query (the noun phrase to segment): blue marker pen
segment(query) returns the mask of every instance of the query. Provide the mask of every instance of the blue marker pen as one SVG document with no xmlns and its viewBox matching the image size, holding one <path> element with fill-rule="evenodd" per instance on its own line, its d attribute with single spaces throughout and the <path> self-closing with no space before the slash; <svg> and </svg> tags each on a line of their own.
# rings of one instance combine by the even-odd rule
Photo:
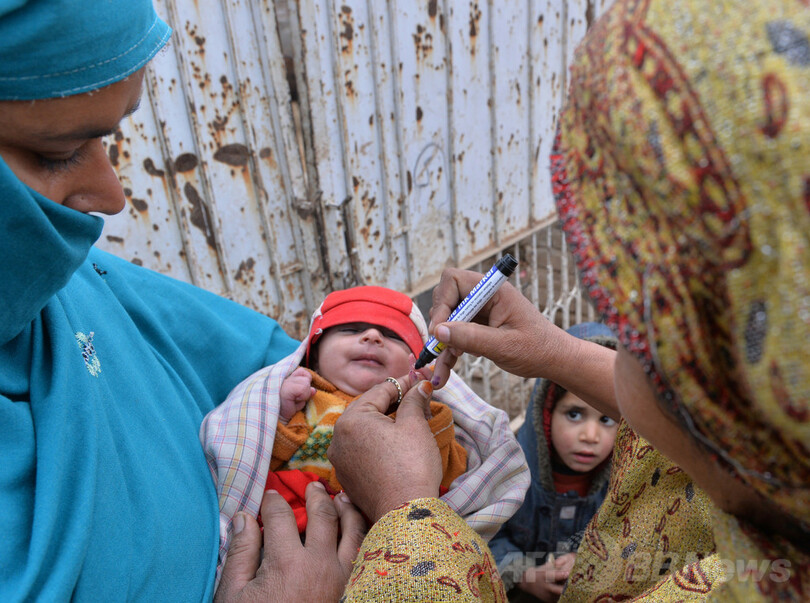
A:
<svg viewBox="0 0 810 603">
<path fill-rule="evenodd" d="M 470 322 L 514 271 L 518 264 L 517 260 L 509 253 L 500 258 L 450 315 L 446 322 L 455 321 Z M 446 346 L 435 339 L 435 337 L 431 337 L 425 345 L 415 364 L 415 369 L 422 368 L 434 360 Z"/>
</svg>

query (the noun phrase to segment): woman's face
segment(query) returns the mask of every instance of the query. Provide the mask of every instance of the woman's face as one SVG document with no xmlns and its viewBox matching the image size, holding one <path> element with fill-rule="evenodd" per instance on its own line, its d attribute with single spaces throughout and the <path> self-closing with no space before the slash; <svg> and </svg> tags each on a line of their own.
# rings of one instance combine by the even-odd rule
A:
<svg viewBox="0 0 810 603">
<path fill-rule="evenodd" d="M 82 212 L 98 212 L 111 215 L 123 210 L 125 199 L 121 186 L 102 145 L 101 137 L 114 132 L 121 120 L 136 109 L 141 92 L 143 73 L 142 69 L 126 79 L 92 92 L 68 97 L 31 101 L 0 101 L 0 156 L 21 181 L 52 201 Z"/>
</svg>

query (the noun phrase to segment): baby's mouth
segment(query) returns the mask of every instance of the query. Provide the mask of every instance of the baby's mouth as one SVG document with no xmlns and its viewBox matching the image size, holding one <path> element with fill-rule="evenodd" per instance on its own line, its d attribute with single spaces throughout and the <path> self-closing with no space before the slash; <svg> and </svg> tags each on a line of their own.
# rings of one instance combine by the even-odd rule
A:
<svg viewBox="0 0 810 603">
<path fill-rule="evenodd" d="M 382 366 L 382 362 L 379 361 L 376 357 L 372 356 L 360 356 L 362 357 L 354 358 L 355 362 L 360 362 L 366 364 L 372 364 L 378 366 Z"/>
</svg>

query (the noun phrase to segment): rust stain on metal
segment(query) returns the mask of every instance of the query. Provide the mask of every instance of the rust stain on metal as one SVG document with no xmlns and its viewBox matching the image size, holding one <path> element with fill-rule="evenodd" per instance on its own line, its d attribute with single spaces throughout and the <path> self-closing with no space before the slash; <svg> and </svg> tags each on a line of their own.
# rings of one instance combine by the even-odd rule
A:
<svg viewBox="0 0 810 603">
<path fill-rule="evenodd" d="M 594 20 L 595 10 L 594 5 L 592 0 L 588 0 L 585 13 L 586 25 L 589 30 Z"/>
<path fill-rule="evenodd" d="M 428 14 L 431 19 L 435 19 L 437 12 L 437 0 L 429 0 L 428 5 Z"/>
<path fill-rule="evenodd" d="M 433 47 L 433 39 L 432 34 L 426 31 L 425 27 L 419 24 L 416 31 L 413 35 L 417 60 L 426 59 L 429 54 L 432 53 Z"/>
<path fill-rule="evenodd" d="M 153 176 L 163 178 L 165 175 L 165 171 L 157 168 L 151 158 L 144 159 L 143 166 L 147 173 Z"/>
<path fill-rule="evenodd" d="M 190 171 L 197 167 L 199 161 L 196 155 L 189 153 L 183 153 L 176 158 L 174 162 L 174 168 L 176 172 L 181 173 Z"/>
<path fill-rule="evenodd" d="M 342 29 L 339 35 L 344 41 L 341 46 L 341 52 L 347 54 L 351 54 L 352 50 L 354 32 L 352 10 L 349 6 L 343 4 L 339 17 Z"/>
<path fill-rule="evenodd" d="M 116 243 L 123 244 L 125 240 L 121 237 L 116 236 L 112 235 L 107 235 L 106 237 L 107 241 L 111 242 L 112 243 Z"/>
<path fill-rule="evenodd" d="M 370 212 L 374 208 L 376 204 L 376 196 L 369 196 L 367 191 L 363 193 L 361 199 L 361 203 L 366 213 Z M 371 221 L 369 218 L 369 222 Z"/>
<path fill-rule="evenodd" d="M 118 163 L 119 150 L 117 144 L 111 144 L 108 149 L 109 159 L 112 166 L 117 167 Z"/>
<path fill-rule="evenodd" d="M 148 205 L 145 200 L 132 197 L 130 201 L 136 210 L 142 213 L 146 212 L 148 209 Z"/>
<path fill-rule="evenodd" d="M 246 260 L 241 262 L 235 275 L 235 280 L 248 284 L 254 280 L 254 274 L 253 269 L 255 265 L 255 260 L 251 257 Z"/>
<path fill-rule="evenodd" d="M 239 143 L 234 143 L 219 148 L 214 154 L 213 158 L 218 161 L 236 167 L 242 167 L 247 165 L 250 153 L 248 148 L 244 145 Z"/>
<path fill-rule="evenodd" d="M 273 155 L 272 149 L 268 147 L 263 147 L 259 152 L 259 157 L 267 162 L 273 168 L 277 167 L 277 164 Z"/>
<path fill-rule="evenodd" d="M 413 187 L 413 183 L 412 174 L 410 170 L 408 170 L 407 173 L 407 187 L 409 195 L 412 191 Z"/>
<path fill-rule="evenodd" d="M 184 187 L 184 192 L 187 199 L 192 207 L 190 214 L 190 222 L 205 233 L 207 245 L 211 248 L 216 250 L 216 243 L 215 230 L 212 225 L 209 211 L 195 187 L 190 183 L 186 183 Z"/>
<path fill-rule="evenodd" d="M 417 122 L 421 122 L 423 116 L 423 112 L 420 106 L 416 106 L 416 118 Z"/>
<path fill-rule="evenodd" d="M 368 218 L 363 226 L 358 230 L 365 244 L 368 245 L 370 242 L 370 237 L 372 236 L 370 230 L 374 223 L 372 219 Z M 375 232 L 379 233 L 379 229 Z M 374 258 L 369 258 L 372 260 Z"/>
<path fill-rule="evenodd" d="M 212 128 L 216 132 L 220 132 L 224 131 L 227 124 L 229 120 L 229 115 L 222 116 L 218 115 L 211 123 Z"/>
<path fill-rule="evenodd" d="M 477 36 L 479 29 L 480 20 L 481 16 L 481 12 L 478 6 L 478 2 L 471 2 L 470 5 L 470 31 L 469 31 L 471 40 Z M 474 53 L 474 45 L 471 49 L 471 52 Z"/>
<path fill-rule="evenodd" d="M 206 40 L 205 36 L 198 35 L 196 26 L 187 21 L 185 27 L 187 33 L 194 41 L 199 48 L 200 53 L 204 53 L 204 47 Z"/>
</svg>

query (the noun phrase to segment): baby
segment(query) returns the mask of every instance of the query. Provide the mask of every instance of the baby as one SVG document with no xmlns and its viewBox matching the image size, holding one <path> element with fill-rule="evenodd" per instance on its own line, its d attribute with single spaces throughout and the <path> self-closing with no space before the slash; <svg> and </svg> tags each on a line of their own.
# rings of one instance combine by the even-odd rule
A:
<svg viewBox="0 0 810 603">
<path fill-rule="evenodd" d="M 387 378 L 407 375 L 411 367 L 411 354 L 417 355 L 427 338 L 426 322 L 410 297 L 387 288 L 364 286 L 331 293 L 314 313 L 309 333 L 294 354 L 250 376 L 230 393 L 226 401 L 206 416 L 199 432 L 216 485 L 220 508 L 220 544 L 218 578 L 228 549 L 232 517 L 241 510 L 257 515 L 265 488 L 277 490 L 293 506 L 300 529 L 305 525 L 304 488 L 309 481 L 318 480 L 334 493 L 341 490 L 326 456 L 335 421 L 354 398 Z M 521 504 L 531 479 L 523 452 L 511 431 L 506 413 L 485 403 L 453 372 L 444 388 L 434 391 L 430 424 L 441 454 L 444 470 L 440 497 L 486 539 L 490 539 Z"/>
<path fill-rule="evenodd" d="M 408 374 L 413 357 L 419 353 L 426 335 L 424 322 L 410 297 L 387 288 L 367 286 L 334 292 L 327 296 L 312 322 L 305 359 L 306 368 L 300 367 L 282 382 L 280 390 L 280 408 L 267 487 L 279 491 L 293 508 L 300 532 L 305 530 L 306 522 L 304 490 L 309 481 L 321 481 L 332 495 L 339 492 L 341 487 L 326 456 L 335 422 L 350 401 L 387 378 Z M 452 482 L 466 471 L 467 452 L 456 440 L 452 412 L 448 406 L 432 400 L 430 426 L 441 454 L 443 471 L 440 494 L 447 492 Z"/>
</svg>

